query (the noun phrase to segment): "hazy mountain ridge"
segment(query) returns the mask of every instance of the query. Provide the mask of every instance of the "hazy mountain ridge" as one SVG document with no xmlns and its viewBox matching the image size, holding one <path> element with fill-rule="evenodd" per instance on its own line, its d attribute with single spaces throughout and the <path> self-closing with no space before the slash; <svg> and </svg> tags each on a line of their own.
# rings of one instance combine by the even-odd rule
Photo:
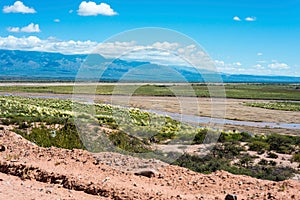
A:
<svg viewBox="0 0 300 200">
<path fill-rule="evenodd" d="M 158 65 L 147 62 L 128 61 L 117 59 L 113 60 L 104 58 L 103 56 L 97 54 L 88 55 L 84 54 L 80 55 L 66 55 L 58 53 L 39 52 L 31 51 L 7 50 L 0 50 L 0 80 L 33 80 L 64 81 L 75 80 L 78 70 L 82 67 L 83 69 L 87 68 L 86 80 L 98 81 L 100 76 L 102 81 L 117 81 L 121 80 L 128 81 L 173 82 L 204 82 L 206 81 L 211 82 L 220 81 L 218 73 L 206 70 L 197 70 L 189 67 L 169 66 Z M 236 74 L 237 75 L 220 74 L 224 82 L 263 82 L 300 83 L 300 77 L 270 76 L 242 75 Z M 99 73 L 100 68 L 103 73 Z"/>
</svg>

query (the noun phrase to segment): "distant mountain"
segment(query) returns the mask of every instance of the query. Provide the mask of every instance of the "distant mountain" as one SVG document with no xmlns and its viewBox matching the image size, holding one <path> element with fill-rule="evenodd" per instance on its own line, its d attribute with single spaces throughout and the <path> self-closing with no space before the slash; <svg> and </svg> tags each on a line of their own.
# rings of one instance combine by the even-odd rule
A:
<svg viewBox="0 0 300 200">
<path fill-rule="evenodd" d="M 129 61 L 117 59 L 113 60 L 105 58 L 98 54 L 84 55 L 66 55 L 58 53 L 37 52 L 31 51 L 5 50 L 0 50 L 0 80 L 7 80 L 30 81 L 38 80 L 53 81 L 71 81 L 75 80 L 98 81 L 101 76 L 100 81 L 120 81 L 153 82 L 220 82 L 219 76 L 223 79 L 223 82 L 243 82 L 266 83 L 274 82 L 279 83 L 300 83 L 300 77 L 268 76 L 240 75 L 217 74 L 216 72 L 205 70 L 197 70 L 190 67 L 168 66 L 153 64 L 149 62 L 145 62 Z M 78 76 L 78 69 L 80 72 Z"/>
</svg>

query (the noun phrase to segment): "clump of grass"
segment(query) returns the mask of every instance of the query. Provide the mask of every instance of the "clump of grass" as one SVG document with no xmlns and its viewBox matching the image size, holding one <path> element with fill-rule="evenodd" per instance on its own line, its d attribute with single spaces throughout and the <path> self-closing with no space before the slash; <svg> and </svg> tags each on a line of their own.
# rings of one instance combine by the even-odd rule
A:
<svg viewBox="0 0 300 200">
<path fill-rule="evenodd" d="M 300 103 L 294 102 L 269 102 L 267 103 L 245 103 L 244 105 L 253 107 L 257 107 L 261 108 L 277 110 L 292 111 L 300 111 Z"/>
<path fill-rule="evenodd" d="M 17 133 L 21 135 L 28 140 L 33 142 L 38 145 L 42 147 L 49 147 L 53 146 L 61 148 L 70 149 L 85 149 L 85 148 L 82 142 L 74 124 L 70 122 L 67 122 L 62 129 L 58 130 L 54 130 L 56 134 L 53 134 L 53 129 L 52 131 L 42 126 L 43 127 L 37 128 L 33 128 L 31 132 L 29 134 L 25 131 L 19 130 L 15 130 L 16 132 Z"/>
</svg>

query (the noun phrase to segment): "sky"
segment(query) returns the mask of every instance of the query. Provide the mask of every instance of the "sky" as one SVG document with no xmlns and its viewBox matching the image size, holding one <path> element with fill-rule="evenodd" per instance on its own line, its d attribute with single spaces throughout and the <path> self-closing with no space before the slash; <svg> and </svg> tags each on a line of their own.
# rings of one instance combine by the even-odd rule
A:
<svg viewBox="0 0 300 200">
<path fill-rule="evenodd" d="M 23 0 L 19 1 L 1 0 L 0 5 L 1 10 L 0 17 L 0 49 L 36 50 L 71 54 L 88 53 L 99 44 L 116 35 L 128 30 L 146 27 L 155 27 L 173 30 L 190 38 L 200 45 L 215 63 L 220 72 L 236 74 L 280 75 L 300 76 L 300 0 L 206 0 L 184 0 L 132 0 L 128 1 L 120 0 L 87 1 L 77 0 L 53 0 L 49 1 L 33 0 Z M 157 43 L 142 44 L 149 38 L 143 37 L 137 38 L 136 42 L 134 38 L 129 41 L 113 41 L 112 47 L 116 49 L 131 46 L 149 46 L 154 47 Z M 181 41 L 159 41 L 161 46 L 166 46 L 177 52 L 190 49 L 191 44 L 180 44 Z M 103 45 L 103 52 L 110 49 L 105 49 L 108 45 Z"/>
</svg>

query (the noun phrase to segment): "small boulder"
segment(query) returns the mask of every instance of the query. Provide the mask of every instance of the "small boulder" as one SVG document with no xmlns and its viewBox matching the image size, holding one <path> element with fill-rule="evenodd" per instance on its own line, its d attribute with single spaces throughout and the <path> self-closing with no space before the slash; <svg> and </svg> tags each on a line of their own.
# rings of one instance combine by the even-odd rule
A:
<svg viewBox="0 0 300 200">
<path fill-rule="evenodd" d="M 0 152 L 4 152 L 6 149 L 7 148 L 3 145 L 0 145 Z"/>
<path fill-rule="evenodd" d="M 155 177 L 156 172 L 154 171 L 156 170 L 150 170 L 152 169 L 148 170 L 142 170 L 134 173 L 134 175 L 140 176 L 144 176 L 150 178 Z"/>
<path fill-rule="evenodd" d="M 233 194 L 227 194 L 225 198 L 225 200 L 237 200 L 237 196 Z"/>
</svg>

